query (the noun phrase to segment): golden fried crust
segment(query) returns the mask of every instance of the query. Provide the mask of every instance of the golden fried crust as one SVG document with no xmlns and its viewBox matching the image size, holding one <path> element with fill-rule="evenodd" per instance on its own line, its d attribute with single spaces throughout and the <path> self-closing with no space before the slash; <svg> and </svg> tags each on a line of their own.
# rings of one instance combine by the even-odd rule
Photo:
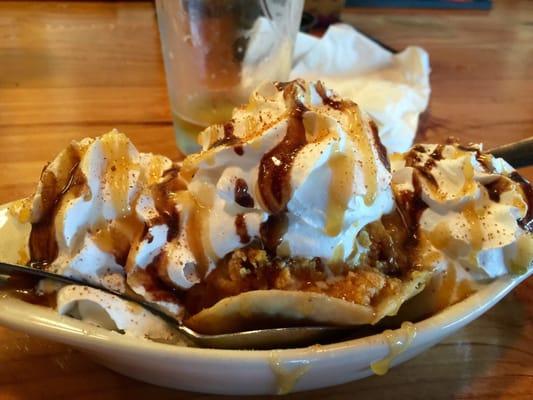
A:
<svg viewBox="0 0 533 400">
<path fill-rule="evenodd" d="M 362 234 L 361 241 L 370 244 L 368 251 L 359 257 L 358 265 L 342 263 L 326 265 L 321 259 L 281 258 L 270 255 L 265 250 L 251 247 L 244 248 L 228 254 L 205 280 L 185 292 L 185 304 L 189 318 L 186 323 L 194 325 L 195 329 L 215 333 L 216 327 L 210 324 L 210 328 L 200 326 L 208 321 L 207 317 L 218 320 L 223 317 L 231 322 L 225 323 L 224 331 L 232 330 L 231 326 L 251 325 L 265 322 L 267 326 L 273 324 L 272 315 L 295 321 L 307 318 L 311 321 L 334 324 L 376 323 L 386 315 L 394 315 L 405 301 L 421 291 L 432 274 L 431 267 L 422 265 L 417 257 L 418 249 L 405 249 L 399 252 L 406 240 L 406 236 L 397 217 L 393 216 L 369 225 Z M 299 297 L 303 303 L 312 298 L 314 313 L 300 310 L 280 310 L 281 304 L 296 307 Z M 347 307 L 342 315 L 335 315 L 334 310 L 317 304 L 327 302 L 344 303 Z M 248 307 L 253 304 L 252 318 L 243 315 L 238 307 Z M 370 309 L 372 317 L 364 323 L 360 311 L 364 309 L 366 318 Z M 266 303 L 256 301 L 253 292 L 260 296 Z M 348 311 L 351 306 L 355 312 L 351 317 Z"/>
</svg>

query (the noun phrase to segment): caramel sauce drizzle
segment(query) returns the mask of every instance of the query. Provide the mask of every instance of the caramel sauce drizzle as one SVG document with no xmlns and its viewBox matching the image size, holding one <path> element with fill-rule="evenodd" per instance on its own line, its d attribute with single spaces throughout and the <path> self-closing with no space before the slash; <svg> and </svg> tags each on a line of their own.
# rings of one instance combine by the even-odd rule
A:
<svg viewBox="0 0 533 400">
<path fill-rule="evenodd" d="M 209 259 L 208 255 L 214 255 L 214 251 L 210 247 L 210 241 L 209 228 L 207 225 L 207 214 L 209 211 L 207 208 L 203 207 L 191 198 L 192 204 L 191 210 L 186 228 L 187 241 L 193 255 L 197 263 L 197 269 L 198 275 L 202 278 L 206 276 L 209 266 Z"/>
<path fill-rule="evenodd" d="M 167 255 L 164 251 L 154 258 L 154 259 L 145 269 L 137 268 L 128 274 L 128 282 L 131 286 L 142 285 L 149 295 L 149 300 L 154 301 L 162 301 L 176 304 L 180 304 L 180 293 L 172 284 L 166 273 L 166 266 L 168 262 Z"/>
<path fill-rule="evenodd" d="M 460 144 L 456 138 L 450 138 L 447 140 L 448 144 L 456 145 L 456 147 L 460 150 L 467 152 L 471 152 L 475 153 L 476 160 L 478 161 L 485 171 L 489 173 L 493 173 L 494 169 L 492 166 L 492 160 L 493 156 L 491 154 L 483 153 L 481 152 L 480 147 L 472 143 L 468 144 Z"/>
<path fill-rule="evenodd" d="M 510 189 L 510 182 L 502 177 L 501 177 L 496 180 L 485 185 L 488 194 L 490 199 L 494 202 L 499 203 L 501 194 Z"/>
<path fill-rule="evenodd" d="M 323 103 L 334 109 L 347 112 L 349 116 L 349 125 L 348 132 L 363 154 L 363 159 L 361 164 L 364 172 L 366 192 L 364 200 L 367 206 L 371 205 L 375 199 L 377 194 L 377 170 L 374 161 L 374 155 L 371 142 L 369 137 L 366 133 L 362 124 L 362 116 L 356 104 L 352 102 L 338 99 L 328 96 L 325 88 L 321 82 L 318 82 L 316 86 L 317 92 L 322 99 Z M 378 156 L 385 167 L 390 170 L 390 166 L 387 157 L 386 150 L 383 146 L 377 134 L 377 126 L 371 124 L 369 127 L 374 138 L 375 145 L 378 152 Z"/>
<path fill-rule="evenodd" d="M 436 191 L 438 184 L 431 171 L 436 166 L 436 162 L 443 158 L 442 153 L 444 149 L 444 145 L 437 145 L 434 151 L 428 155 L 427 159 L 422 165 L 422 160 L 419 153 L 425 153 L 426 149 L 421 145 L 415 145 L 405 156 L 405 162 L 407 167 L 415 168 L 419 173 L 432 186 L 437 197 L 443 197 L 440 193 Z"/>
<path fill-rule="evenodd" d="M 343 227 L 344 217 L 349 201 L 352 196 L 352 190 L 354 178 L 353 158 L 350 153 L 338 153 L 327 161 L 331 171 L 331 177 L 326 215 L 325 232 L 328 236 L 337 236 L 341 231 Z"/>
<path fill-rule="evenodd" d="M 280 91 L 280 92 L 285 90 L 285 88 L 289 86 L 295 82 L 296 81 L 290 81 L 284 82 L 276 81 L 273 83 L 277 90 Z"/>
<path fill-rule="evenodd" d="M 114 255 L 116 263 L 124 267 L 126 266 L 132 243 L 136 243 L 146 233 L 147 228 L 143 222 L 134 214 L 130 214 L 117 219 L 109 224 L 104 224 L 93 232 L 92 238 L 97 246 L 104 252 Z"/>
<path fill-rule="evenodd" d="M 364 131 L 361 121 L 361 115 L 354 103 L 353 107 L 347 109 L 350 119 L 349 132 L 361 151 L 363 156 L 362 165 L 361 165 L 364 172 L 366 192 L 364 199 L 365 204 L 368 206 L 372 205 L 377 195 L 377 172 L 374 154 L 372 148 L 372 144 L 368 135 Z"/>
<path fill-rule="evenodd" d="M 383 336 L 384 336 L 389 348 L 389 355 L 382 359 L 371 363 L 371 370 L 377 375 L 381 376 L 387 373 L 392 363 L 398 356 L 409 348 L 417 333 L 416 326 L 412 323 L 406 320 L 397 331 L 387 330 L 383 331 Z"/>
<path fill-rule="evenodd" d="M 326 105 L 336 110 L 343 110 L 347 105 L 347 103 L 343 102 L 343 100 L 331 97 L 327 95 L 327 90 L 321 81 L 317 81 L 316 88 L 317 92 L 321 98 L 324 105 Z"/>
<path fill-rule="evenodd" d="M 475 190 L 476 185 L 476 181 L 474 179 L 474 169 L 471 163 L 470 162 L 466 162 L 463 167 L 464 185 L 463 183 L 462 194 L 466 195 L 474 190 Z"/>
<path fill-rule="evenodd" d="M 481 225 L 480 221 L 480 217 L 477 212 L 473 203 L 469 203 L 463 210 L 463 214 L 469 225 L 470 235 L 470 244 L 473 252 L 477 252 L 481 250 L 483 238 Z"/>
<path fill-rule="evenodd" d="M 102 147 L 107 166 L 104 178 L 110 187 L 111 200 L 119 215 L 127 214 L 131 212 L 128 196 L 129 182 L 129 175 L 130 171 L 139 169 L 138 164 L 131 161 L 129 154 L 129 142 L 125 136 L 120 135 L 120 140 L 112 140 L 113 137 L 105 136 L 101 138 Z"/>
</svg>

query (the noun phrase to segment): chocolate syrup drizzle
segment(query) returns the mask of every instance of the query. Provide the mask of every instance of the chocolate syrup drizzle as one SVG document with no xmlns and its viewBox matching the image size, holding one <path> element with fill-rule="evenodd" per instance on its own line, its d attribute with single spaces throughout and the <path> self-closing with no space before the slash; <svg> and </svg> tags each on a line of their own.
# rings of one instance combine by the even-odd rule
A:
<svg viewBox="0 0 533 400">
<path fill-rule="evenodd" d="M 163 179 L 160 183 L 156 184 L 152 187 L 152 194 L 154 201 L 155 207 L 159 215 L 158 219 L 149 222 L 153 225 L 163 223 L 168 226 L 167 241 L 171 241 L 178 236 L 179 232 L 180 216 L 175 204 L 171 198 L 171 194 L 185 189 L 178 177 L 179 172 L 179 168 L 171 168 L 163 173 Z"/>
<path fill-rule="evenodd" d="M 437 183 L 430 170 L 435 167 L 437 162 L 443 158 L 444 145 L 438 145 L 435 149 L 429 156 L 424 164 L 420 165 L 421 161 L 420 153 L 426 153 L 425 147 L 421 145 L 415 145 L 405 156 L 406 166 L 414 167 L 413 180 L 414 192 L 402 192 L 396 195 L 402 217 L 406 226 L 415 237 L 418 230 L 419 218 L 421 214 L 427 206 L 421 199 L 420 194 L 421 190 L 420 185 L 420 176 L 424 177 L 428 182 L 437 187 Z M 525 216 L 518 220 L 518 224 L 526 231 L 533 232 L 533 189 L 530 183 L 523 177 L 518 172 L 514 171 L 506 177 L 519 184 L 523 193 L 524 199 L 527 204 L 527 211 Z M 478 147 L 473 145 L 461 145 L 456 142 L 451 143 L 461 150 L 475 153 L 476 159 L 487 173 L 495 173 L 490 161 L 491 154 L 482 153 Z M 490 199 L 495 202 L 499 202 L 501 194 L 509 189 L 509 182 L 502 177 L 485 185 Z"/>
<path fill-rule="evenodd" d="M 307 144 L 307 140 L 303 123 L 303 114 L 308 110 L 296 96 L 296 87 L 300 83 L 297 81 L 284 83 L 276 82 L 275 84 L 279 91 L 283 90 L 283 96 L 290 104 L 288 124 L 286 134 L 282 141 L 262 157 L 258 172 L 258 188 L 264 205 L 271 215 L 260 227 L 261 238 L 267 250 L 274 252 L 286 231 L 287 227 L 285 213 L 291 196 L 290 173 L 295 159 L 299 151 Z"/>
<path fill-rule="evenodd" d="M 428 207 L 426 203 L 422 200 L 422 192 L 419 171 L 415 169 L 412 176 L 413 191 L 402 191 L 395 194 L 396 199 L 398 206 L 398 210 L 404 225 L 409 233 L 407 245 L 414 246 L 417 244 L 420 239 L 419 235 L 420 219 L 421 215 Z"/>
<path fill-rule="evenodd" d="M 525 230 L 529 232 L 533 232 L 533 188 L 530 182 L 520 175 L 518 172 L 514 171 L 508 177 L 515 182 L 519 184 L 522 190 L 524 195 L 524 199 L 527 204 L 527 210 L 526 215 L 522 218 L 518 220 L 519 225 Z"/>
<path fill-rule="evenodd" d="M 326 89 L 320 80 L 318 83 L 317 81 L 316 88 L 317 92 L 321 98 L 323 103 L 324 104 L 334 109 L 338 110 L 342 110 L 348 106 L 345 101 L 328 96 L 327 93 Z"/>
<path fill-rule="evenodd" d="M 378 128 L 376 124 L 372 119 L 369 123 L 372 132 L 374 141 L 378 154 L 379 158 L 381 162 L 389 172 L 391 171 L 390 166 L 387 150 L 381 141 L 378 132 Z"/>
<path fill-rule="evenodd" d="M 243 214 L 238 214 L 235 220 L 235 224 L 236 232 L 239 237 L 242 244 L 246 244 L 250 242 L 251 239 L 248 233 L 245 218 Z"/>
<path fill-rule="evenodd" d="M 213 143 L 209 148 L 210 149 L 221 146 L 240 145 L 241 142 L 239 138 L 234 135 L 234 127 L 233 122 L 228 122 L 223 124 L 224 136 Z M 235 150 L 238 155 L 240 150 Z M 241 148 L 242 151 L 242 145 Z"/>
<path fill-rule="evenodd" d="M 245 180 L 238 178 L 235 183 L 234 196 L 235 202 L 241 206 L 247 208 L 254 208 L 254 200 L 250 194 L 248 186 Z"/>
<path fill-rule="evenodd" d="M 70 190 L 75 191 L 75 195 L 79 196 L 83 191 L 88 190 L 87 184 L 84 176 L 79 168 L 80 158 L 79 152 L 73 146 L 69 146 L 66 150 L 67 162 L 66 169 L 69 169 L 67 176 L 60 181 L 56 175 L 45 167 L 42 172 L 40 179 L 42 186 L 41 196 L 42 208 L 42 212 L 38 221 L 32 223 L 32 227 L 29 239 L 30 263 L 33 267 L 40 268 L 44 268 L 53 261 L 54 261 L 58 254 L 58 246 L 56 238 L 55 223 L 54 223 L 60 201 L 65 194 Z"/>
<path fill-rule="evenodd" d="M 427 160 L 422 165 L 421 162 L 422 160 L 419 153 L 426 153 L 426 148 L 421 145 L 416 145 L 404 156 L 405 162 L 407 167 L 411 167 L 416 169 L 427 181 L 435 187 L 438 187 L 437 181 L 432 174 L 431 171 L 436 165 L 436 161 L 442 160 L 443 156 L 442 153 L 444 149 L 444 145 L 437 145 L 433 152 L 429 154 Z"/>
<path fill-rule="evenodd" d="M 518 220 L 518 224 L 525 230 L 529 232 L 533 232 L 533 189 L 530 182 L 519 174 L 516 170 L 506 176 L 521 187 L 527 207 L 527 211 L 525 216 Z M 474 145 L 475 144 L 463 145 L 457 144 L 457 142 L 454 138 L 450 138 L 448 142 L 456 144 L 459 149 L 476 153 L 476 159 L 485 170 L 488 173 L 495 173 L 494 169 L 490 161 L 493 155 L 482 153 L 478 146 Z M 498 202 L 501 194 L 509 188 L 506 182 L 500 178 L 495 182 L 485 185 L 492 200 Z"/>
<path fill-rule="evenodd" d="M 134 273 L 136 281 L 141 284 L 149 294 L 151 301 L 163 301 L 171 303 L 180 304 L 179 300 L 181 293 L 177 288 L 173 286 L 166 274 L 167 255 L 164 251 L 157 255 L 154 259 L 145 269 L 136 269 Z"/>
</svg>

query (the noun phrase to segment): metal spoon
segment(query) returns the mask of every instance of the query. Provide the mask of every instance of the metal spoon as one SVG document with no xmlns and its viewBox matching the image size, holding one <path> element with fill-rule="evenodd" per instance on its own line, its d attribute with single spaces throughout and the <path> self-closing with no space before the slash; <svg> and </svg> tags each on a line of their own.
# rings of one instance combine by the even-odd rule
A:
<svg viewBox="0 0 533 400">
<path fill-rule="evenodd" d="M 326 327 L 322 326 L 308 327 L 293 327 L 255 330 L 235 333 L 212 335 L 199 334 L 178 321 L 156 305 L 147 301 L 142 297 L 131 291 L 120 293 L 96 284 L 52 273 L 34 268 L 0 262 L 0 274 L 12 275 L 23 274 L 40 278 L 44 278 L 63 283 L 87 286 L 109 293 L 128 301 L 135 302 L 170 323 L 187 339 L 198 346 L 211 348 L 228 349 L 259 349 L 292 347 L 312 344 L 322 339 L 334 337 L 351 328 L 345 327 Z"/>
<path fill-rule="evenodd" d="M 497 147 L 487 151 L 496 157 L 499 157 L 504 159 L 515 168 L 521 168 L 533 165 L 533 136 L 519 141 Z"/>
<path fill-rule="evenodd" d="M 321 340 L 330 339 L 340 336 L 354 330 L 354 327 L 332 327 L 325 326 L 293 327 L 266 329 L 215 335 L 206 335 L 195 332 L 178 321 L 156 305 L 148 302 L 142 297 L 131 291 L 120 293 L 95 284 L 55 274 L 37 269 L 0 262 L 0 273 L 9 274 L 25 274 L 41 278 L 45 278 L 64 283 L 89 286 L 112 294 L 129 301 L 139 304 L 174 325 L 181 334 L 196 345 L 209 348 L 230 349 L 254 349 L 277 348 L 300 346 L 312 344 Z M 511 164 L 517 168 L 532 165 L 533 161 L 533 137 L 492 149 L 489 152 L 496 156 L 505 158 Z"/>
</svg>

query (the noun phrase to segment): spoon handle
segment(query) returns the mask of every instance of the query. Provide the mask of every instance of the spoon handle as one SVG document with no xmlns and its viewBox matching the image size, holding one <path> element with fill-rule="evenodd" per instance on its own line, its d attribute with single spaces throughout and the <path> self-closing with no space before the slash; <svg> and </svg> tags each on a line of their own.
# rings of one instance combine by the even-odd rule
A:
<svg viewBox="0 0 533 400">
<path fill-rule="evenodd" d="M 26 267 L 18 265 L 0 262 L 0 274 L 5 274 L 9 275 L 18 274 L 23 274 L 51 280 L 67 284 L 81 285 L 90 287 L 112 294 L 125 300 L 140 304 L 151 312 L 175 324 L 179 323 L 174 318 L 166 313 L 156 305 L 150 303 L 144 300 L 143 298 L 132 291 L 122 293 L 91 282 L 76 279 L 34 268 Z"/>
<path fill-rule="evenodd" d="M 488 151 L 488 152 L 497 157 L 503 158 L 515 168 L 520 168 L 533 165 L 533 136 L 520 141 L 496 147 Z"/>
<path fill-rule="evenodd" d="M 75 279 L 60 275 L 48 272 L 35 268 L 26 267 L 13 264 L 9 264 L 4 262 L 0 262 L 0 273 L 9 275 L 16 274 L 22 274 L 40 277 L 41 278 L 51 279 L 62 283 L 71 284 L 82 284 L 86 286 L 89 286 L 100 289 L 100 287 L 87 282 L 82 282 Z M 111 292 L 109 289 L 105 291 Z"/>
</svg>

